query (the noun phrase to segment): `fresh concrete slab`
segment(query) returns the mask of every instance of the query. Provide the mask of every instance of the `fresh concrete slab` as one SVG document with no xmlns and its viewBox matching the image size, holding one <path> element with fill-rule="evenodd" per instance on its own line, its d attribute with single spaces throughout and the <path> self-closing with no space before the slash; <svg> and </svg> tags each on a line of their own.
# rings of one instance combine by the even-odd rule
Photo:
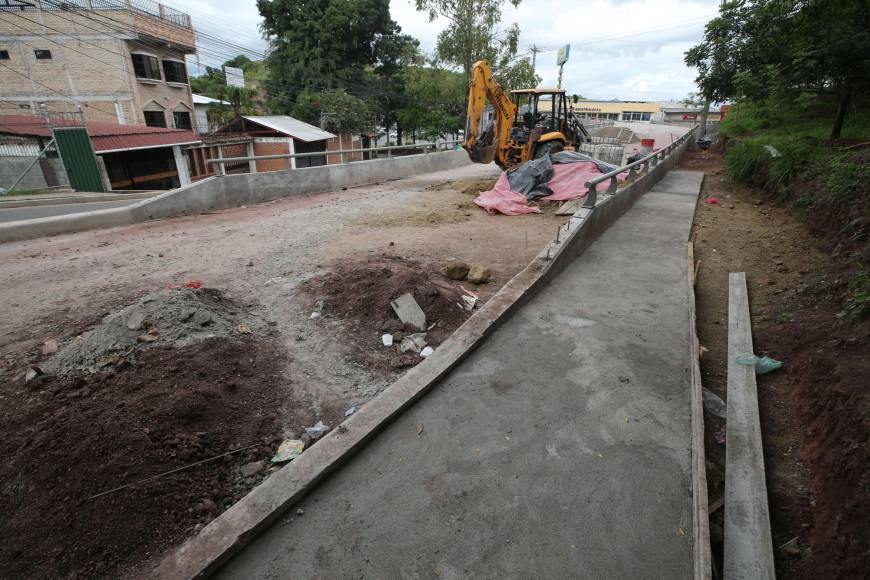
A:
<svg viewBox="0 0 870 580">
<path fill-rule="evenodd" d="M 327 577 L 646 577 L 691 578 L 693 573 L 690 396 L 686 231 L 693 218 L 695 198 L 659 190 L 660 196 L 644 197 L 582 254 L 492 333 L 489 338 L 422 399 L 371 439 L 370 443 L 313 490 L 218 573 L 220 578 Z"/>
<path fill-rule="evenodd" d="M 775 573 L 759 413 L 756 378 L 754 365 L 741 365 L 735 361 L 742 355 L 753 355 L 753 348 L 749 302 L 745 272 L 729 274 L 729 318 L 728 341 L 727 410 L 727 433 L 725 479 L 724 555 L 724 577 L 730 580 L 773 580 Z"/>
</svg>

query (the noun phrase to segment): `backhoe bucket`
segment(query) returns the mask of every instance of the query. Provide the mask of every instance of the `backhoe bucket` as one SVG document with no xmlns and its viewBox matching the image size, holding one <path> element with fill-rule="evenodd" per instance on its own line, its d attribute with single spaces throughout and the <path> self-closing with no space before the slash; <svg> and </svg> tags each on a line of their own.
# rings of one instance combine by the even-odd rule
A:
<svg viewBox="0 0 870 580">
<path fill-rule="evenodd" d="M 497 150 L 497 144 L 492 144 L 494 145 L 484 146 L 476 145 L 467 149 L 470 158 L 472 162 L 486 164 L 490 163 L 494 160 Z"/>
</svg>

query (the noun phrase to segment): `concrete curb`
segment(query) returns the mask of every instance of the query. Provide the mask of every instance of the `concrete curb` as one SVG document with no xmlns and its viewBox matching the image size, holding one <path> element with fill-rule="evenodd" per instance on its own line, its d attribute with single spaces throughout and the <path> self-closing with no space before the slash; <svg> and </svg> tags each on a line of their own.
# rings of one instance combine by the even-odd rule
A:
<svg viewBox="0 0 870 580">
<path fill-rule="evenodd" d="M 212 574 L 328 475 L 336 470 L 367 442 L 407 408 L 429 391 L 493 332 L 520 306 L 579 255 L 675 165 L 688 143 L 688 139 L 669 156 L 632 184 L 614 194 L 601 193 L 594 209 L 581 209 L 560 228 L 556 238 L 524 269 L 513 278 L 429 357 L 408 372 L 298 458 L 275 473 L 160 563 L 152 575 L 162 579 L 203 578 Z"/>
<path fill-rule="evenodd" d="M 211 211 L 265 202 L 297 195 L 319 193 L 383 182 L 436 171 L 451 169 L 471 164 L 464 150 L 453 150 L 445 152 L 422 154 L 357 162 L 344 165 L 323 166 L 266 173 L 238 174 L 207 178 L 188 186 L 162 193 L 121 209 L 128 212 L 129 220 L 121 220 L 121 214 L 103 213 L 108 210 L 87 212 L 0 224 L 0 243 L 130 224 L 159 219 L 199 214 Z"/>
<path fill-rule="evenodd" d="M 755 365 L 744 365 L 736 362 L 739 357 L 754 354 L 750 306 L 745 272 L 730 272 L 729 278 L 728 337 L 727 390 L 727 431 L 725 477 L 723 577 L 736 580 L 775 580 L 775 568 L 769 510 Z"/>
<path fill-rule="evenodd" d="M 17 241 L 82 231 L 128 225 L 134 223 L 130 207 L 120 207 L 81 213 L 24 220 L 0 224 L 0 243 L 5 242 Z"/>
<path fill-rule="evenodd" d="M 159 193 L 151 192 L 142 192 L 144 193 L 116 194 L 111 194 L 92 196 L 73 195 L 62 197 L 49 197 L 42 199 L 34 198 L 19 200 L 13 198 L 5 199 L 0 198 L 0 210 L 24 207 L 37 207 L 41 206 L 107 202 L 110 201 L 137 200 L 146 199 L 157 196 Z"/>
</svg>

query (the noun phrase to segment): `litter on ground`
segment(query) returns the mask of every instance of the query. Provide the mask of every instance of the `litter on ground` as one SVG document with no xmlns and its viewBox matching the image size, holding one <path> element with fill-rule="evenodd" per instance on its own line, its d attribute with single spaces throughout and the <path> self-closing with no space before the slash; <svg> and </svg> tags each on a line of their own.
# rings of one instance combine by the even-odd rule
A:
<svg viewBox="0 0 870 580">
<path fill-rule="evenodd" d="M 276 452 L 271 459 L 271 463 L 283 463 L 291 460 L 300 455 L 304 449 L 304 441 L 293 439 L 285 439 L 279 446 Z"/>
<path fill-rule="evenodd" d="M 305 427 L 305 432 L 313 439 L 318 439 L 328 431 L 329 431 L 330 427 L 326 425 L 321 421 L 319 421 L 312 427 Z"/>
</svg>

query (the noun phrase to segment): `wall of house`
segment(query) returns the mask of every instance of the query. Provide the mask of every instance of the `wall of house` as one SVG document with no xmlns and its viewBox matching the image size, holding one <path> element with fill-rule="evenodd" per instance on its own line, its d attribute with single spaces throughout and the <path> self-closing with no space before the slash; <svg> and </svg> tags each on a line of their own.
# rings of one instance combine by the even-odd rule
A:
<svg viewBox="0 0 870 580">
<path fill-rule="evenodd" d="M 161 77 L 159 81 L 148 79 L 137 79 L 133 74 L 133 92 L 135 104 L 139 110 L 162 110 L 166 119 L 166 127 L 175 127 L 173 111 L 183 111 L 189 113 L 192 125 L 194 121 L 194 111 L 192 99 L 192 94 L 189 83 L 166 83 L 163 65 L 164 60 L 184 61 L 184 53 L 170 48 L 161 48 L 135 41 L 127 41 L 126 46 L 128 63 L 131 71 L 133 67 L 130 55 L 134 53 L 148 54 L 157 57 L 160 62 Z M 137 123 L 144 124 L 143 118 Z"/>
<path fill-rule="evenodd" d="M 362 143 L 358 136 L 356 138 L 347 132 L 327 141 L 327 151 L 336 151 L 344 149 L 357 149 L 362 148 Z M 327 165 L 342 164 L 341 154 L 327 155 Z M 344 156 L 346 162 L 363 160 L 363 153 L 351 153 Z"/>
<path fill-rule="evenodd" d="M 189 85 L 169 87 L 162 80 L 159 87 L 140 90 L 129 56 L 129 42 L 141 36 L 137 30 L 146 30 L 153 36 L 194 46 L 193 30 L 168 24 L 159 20 L 121 10 L 97 11 L 91 14 L 65 10 L 1 10 L 0 15 L 0 49 L 9 51 L 10 58 L 0 68 L 0 114 L 40 114 L 43 110 L 51 114 L 76 112 L 80 106 L 87 120 L 126 124 L 144 124 L 141 112 L 144 103 L 153 100 L 169 111 L 178 106 L 186 106 L 193 113 L 192 101 Z M 163 55 L 183 61 L 184 54 L 169 50 L 148 43 L 144 46 Z M 51 59 L 35 59 L 35 49 L 51 51 Z M 170 113 L 168 126 L 172 126 Z"/>
<path fill-rule="evenodd" d="M 285 154 L 291 153 L 291 142 L 290 138 L 276 138 L 256 138 L 253 145 L 254 149 L 254 155 L 262 155 Z M 256 166 L 257 172 L 265 172 L 286 170 L 291 168 L 291 163 L 290 159 L 274 159 L 270 160 L 260 160 L 256 161 Z"/>
</svg>

